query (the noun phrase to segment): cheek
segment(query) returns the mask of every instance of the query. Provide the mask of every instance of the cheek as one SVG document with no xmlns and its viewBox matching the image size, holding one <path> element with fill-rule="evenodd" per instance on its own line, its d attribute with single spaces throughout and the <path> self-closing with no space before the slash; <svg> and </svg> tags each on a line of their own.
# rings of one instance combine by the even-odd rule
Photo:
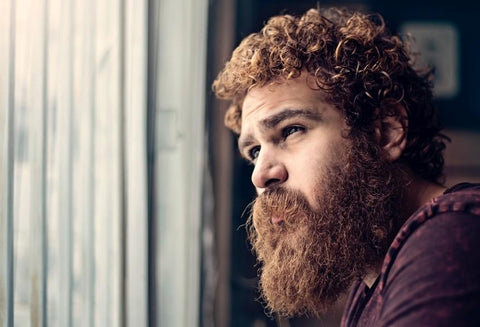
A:
<svg viewBox="0 0 480 327">
<path fill-rule="evenodd" d="M 318 197 L 318 192 L 321 192 L 322 186 L 321 187 L 324 169 L 325 159 L 321 156 L 310 153 L 311 154 L 302 160 L 297 160 L 292 164 L 289 172 L 290 186 L 294 189 L 301 191 L 308 200 L 310 205 L 314 206 L 314 199 Z"/>
<path fill-rule="evenodd" d="M 301 191 L 306 197 L 314 209 L 317 206 L 316 199 L 326 191 L 324 183 L 328 169 L 342 161 L 342 157 L 345 155 L 346 144 L 340 141 L 320 144 L 310 148 L 300 155 L 296 156 L 296 160 L 292 161 L 290 177 L 292 178 L 291 182 L 293 187 Z M 302 157 L 302 161 L 298 159 Z"/>
<path fill-rule="evenodd" d="M 309 178 L 305 181 L 308 194 L 307 198 L 309 202 L 313 209 L 317 209 L 318 204 L 317 201 L 320 196 L 325 192 L 323 180 L 324 180 L 325 176 L 324 162 L 318 162 L 317 164 L 309 168 L 311 172 Z"/>
</svg>

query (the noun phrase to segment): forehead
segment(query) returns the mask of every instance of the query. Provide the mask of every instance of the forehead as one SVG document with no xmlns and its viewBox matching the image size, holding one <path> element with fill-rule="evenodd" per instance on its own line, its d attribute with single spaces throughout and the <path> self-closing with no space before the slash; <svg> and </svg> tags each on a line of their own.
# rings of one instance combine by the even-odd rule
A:
<svg viewBox="0 0 480 327">
<path fill-rule="evenodd" d="M 245 133 L 267 117 L 288 109 L 295 110 L 307 110 L 324 114 L 328 114 L 327 111 L 337 111 L 325 101 L 324 93 L 315 86 L 314 82 L 307 77 L 302 76 L 291 80 L 284 80 L 276 81 L 265 86 L 252 88 L 247 94 L 244 99 L 242 107 L 241 124 L 241 134 Z"/>
</svg>

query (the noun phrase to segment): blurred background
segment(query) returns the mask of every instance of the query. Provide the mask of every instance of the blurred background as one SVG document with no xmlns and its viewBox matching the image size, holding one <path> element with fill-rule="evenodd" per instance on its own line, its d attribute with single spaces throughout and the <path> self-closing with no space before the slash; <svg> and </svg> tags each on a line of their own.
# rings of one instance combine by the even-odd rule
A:
<svg viewBox="0 0 480 327">
<path fill-rule="evenodd" d="M 214 98 L 209 86 L 242 38 L 259 30 L 270 16 L 278 14 L 300 14 L 317 5 L 317 1 L 226 0 L 1 0 L 0 8 L 0 326 L 337 326 L 341 308 L 320 320 L 302 318 L 282 320 L 266 316 L 258 299 L 255 260 L 249 249 L 243 225 L 246 219 L 245 208 L 255 195 L 250 180 L 251 169 L 238 157 L 235 136 L 223 126 L 223 117 L 227 104 Z M 478 101 L 480 64 L 476 57 L 480 47 L 476 25 L 480 5 L 465 1 L 364 1 L 321 1 L 320 6 L 347 6 L 381 13 L 393 31 L 413 34 L 423 62 L 435 66 L 435 101 L 447 134 L 453 139 L 446 149 L 446 185 L 463 181 L 480 182 L 480 106 Z"/>
</svg>

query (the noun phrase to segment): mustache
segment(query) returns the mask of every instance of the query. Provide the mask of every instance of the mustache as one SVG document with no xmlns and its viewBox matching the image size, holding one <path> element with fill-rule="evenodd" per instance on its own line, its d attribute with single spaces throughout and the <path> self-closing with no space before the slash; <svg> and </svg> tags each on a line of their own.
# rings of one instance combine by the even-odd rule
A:
<svg viewBox="0 0 480 327">
<path fill-rule="evenodd" d="M 245 225 L 248 239 L 253 247 L 254 253 L 259 245 L 267 243 L 273 246 L 284 233 L 295 230 L 301 224 L 306 224 L 314 218 L 315 214 L 310 207 L 306 197 L 300 191 L 288 189 L 282 186 L 277 186 L 266 190 L 253 201 L 248 218 Z M 273 224 L 272 217 L 282 218 L 280 224 Z"/>
<path fill-rule="evenodd" d="M 270 218 L 274 215 L 281 216 L 287 224 L 291 217 L 300 210 L 312 212 L 313 211 L 306 197 L 301 191 L 288 189 L 283 186 L 277 186 L 266 190 L 255 199 L 251 208 L 251 214 L 258 215 Z"/>
</svg>

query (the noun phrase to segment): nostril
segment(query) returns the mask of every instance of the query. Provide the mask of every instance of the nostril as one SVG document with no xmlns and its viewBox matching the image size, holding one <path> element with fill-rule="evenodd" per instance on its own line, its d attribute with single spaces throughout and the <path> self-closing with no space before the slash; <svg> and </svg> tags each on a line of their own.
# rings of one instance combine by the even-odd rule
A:
<svg viewBox="0 0 480 327">
<path fill-rule="evenodd" d="M 280 179 L 270 179 L 265 182 L 265 187 L 268 187 L 275 184 L 280 183 Z"/>
</svg>

